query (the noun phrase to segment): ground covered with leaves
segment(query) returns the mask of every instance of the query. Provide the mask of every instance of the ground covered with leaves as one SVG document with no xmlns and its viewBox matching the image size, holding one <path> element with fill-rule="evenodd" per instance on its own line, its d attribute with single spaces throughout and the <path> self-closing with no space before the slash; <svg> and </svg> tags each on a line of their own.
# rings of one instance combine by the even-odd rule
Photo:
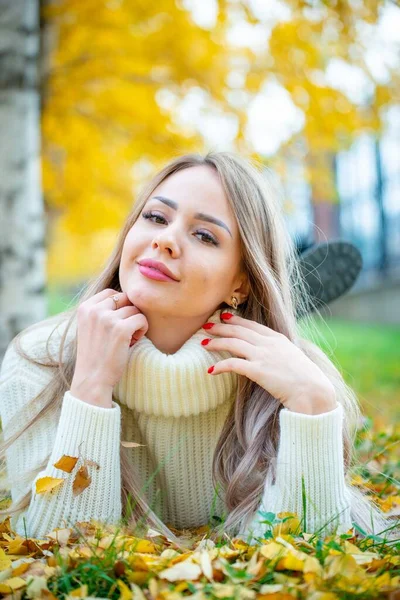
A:
<svg viewBox="0 0 400 600">
<path fill-rule="evenodd" d="M 56 529 L 39 540 L 19 536 L 10 528 L 10 516 L 0 523 L 0 593 L 1 597 L 21 599 L 30 598 L 101 598 L 147 600 L 178 600 L 189 595 L 197 599 L 280 600 L 303 599 L 318 600 L 386 598 L 400 600 L 400 540 L 387 541 L 387 531 L 371 536 L 355 525 L 345 533 L 323 537 L 303 531 L 298 516 L 291 513 L 262 513 L 266 533 L 250 545 L 240 537 L 231 538 L 225 534 L 216 538 L 211 527 L 204 526 L 195 530 L 174 531 L 191 549 L 185 550 L 155 530 L 149 529 L 145 537 L 138 537 L 121 529 L 108 527 L 95 521 L 78 523 L 72 528 Z M 400 532 L 400 425 L 391 425 L 374 432 L 371 421 L 367 419 L 365 426 L 357 435 L 357 451 L 363 467 L 353 474 L 352 485 L 367 485 L 372 497 L 376 500 L 393 523 L 392 532 Z"/>
</svg>

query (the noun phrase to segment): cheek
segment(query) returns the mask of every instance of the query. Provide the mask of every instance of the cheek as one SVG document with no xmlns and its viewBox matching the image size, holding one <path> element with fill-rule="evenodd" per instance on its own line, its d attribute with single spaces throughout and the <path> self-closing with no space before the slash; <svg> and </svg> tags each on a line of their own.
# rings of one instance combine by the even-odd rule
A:
<svg viewBox="0 0 400 600">
<path fill-rule="evenodd" d="M 192 282 L 196 281 L 200 286 L 216 290 L 220 289 L 221 285 L 226 279 L 226 270 L 224 265 L 214 256 L 207 259 L 203 259 L 190 269 Z"/>
<path fill-rule="evenodd" d="M 139 247 L 140 237 L 139 231 L 134 232 L 132 228 L 126 237 L 123 247 L 122 255 L 126 261 L 128 261 L 135 256 L 135 250 Z"/>
</svg>

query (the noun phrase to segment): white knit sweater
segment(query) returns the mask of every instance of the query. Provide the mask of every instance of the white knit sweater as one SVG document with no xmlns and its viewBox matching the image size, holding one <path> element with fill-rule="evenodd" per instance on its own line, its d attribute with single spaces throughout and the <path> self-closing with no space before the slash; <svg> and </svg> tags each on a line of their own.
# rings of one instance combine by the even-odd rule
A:
<svg viewBox="0 0 400 600">
<path fill-rule="evenodd" d="M 235 395 L 238 377 L 233 372 L 212 376 L 207 373 L 208 366 L 231 355 L 227 352 L 216 353 L 205 349 L 200 343 L 204 337 L 212 337 L 211 331 L 200 329 L 173 355 L 161 353 L 146 336 L 133 346 L 124 375 L 114 389 L 112 408 L 102 408 L 91 405 L 65 391 L 61 411 L 50 412 L 12 445 L 5 455 L 8 483 L 14 502 L 31 489 L 32 497 L 29 507 L 10 521 L 18 534 L 40 538 L 56 527 L 71 526 L 76 522 L 93 519 L 117 524 L 121 516 L 121 478 L 119 452 L 121 439 L 145 445 L 129 449 L 130 460 L 141 479 L 144 495 L 152 508 L 166 524 L 180 528 L 198 526 L 208 523 L 213 515 L 222 516 L 225 509 L 215 493 L 212 481 L 212 457 L 219 435 Z M 302 493 L 302 473 L 305 485 L 307 531 L 314 532 L 330 520 L 326 533 L 338 525 L 341 532 L 352 527 L 350 493 L 344 477 L 342 429 L 343 407 L 339 403 L 334 410 L 318 415 L 306 415 L 283 409 L 279 412 L 280 435 L 275 486 L 266 481 L 260 509 L 267 512 L 294 511 L 303 516 Z M 12 343 L 8 346 L 0 371 L 0 414 L 5 440 L 42 406 L 26 411 L 26 405 L 52 379 L 53 369 L 31 365 L 17 354 Z M 79 496 L 72 496 L 72 482 L 81 460 L 69 475 L 53 466 L 63 455 L 78 456 L 79 447 L 81 456 L 97 462 L 101 469 L 89 468 L 92 482 Z M 42 322 L 22 339 L 22 348 L 37 357 L 43 356 L 46 342 L 57 318 Z M 63 477 L 67 480 L 51 494 L 35 494 L 35 480 L 44 476 Z M 47 465 L 32 482 L 18 483 L 15 477 L 38 465 L 50 454 Z M 265 529 L 259 522 L 261 518 L 258 512 L 246 523 L 242 532 L 261 536 Z M 52 356 L 56 357 L 63 326 L 61 324 L 49 345 Z M 208 319 L 220 323 L 220 310 Z"/>
</svg>

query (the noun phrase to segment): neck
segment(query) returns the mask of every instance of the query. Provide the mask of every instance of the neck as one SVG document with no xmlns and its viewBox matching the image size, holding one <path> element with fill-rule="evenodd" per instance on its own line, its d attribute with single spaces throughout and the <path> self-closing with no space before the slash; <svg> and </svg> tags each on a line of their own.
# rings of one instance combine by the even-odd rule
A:
<svg viewBox="0 0 400 600">
<path fill-rule="evenodd" d="M 148 321 L 149 327 L 146 336 L 161 353 L 168 354 L 175 354 L 183 346 L 185 342 L 201 329 L 217 309 L 212 310 L 196 316 L 185 315 L 181 316 L 161 315 L 157 313 L 149 313 L 142 311 Z"/>
<path fill-rule="evenodd" d="M 229 351 L 213 352 L 200 345 L 206 331 L 201 328 L 184 341 L 181 348 L 171 355 L 159 350 L 146 335 L 131 347 L 128 361 L 125 369 L 113 392 L 113 398 L 129 408 L 149 415 L 169 417 L 189 416 L 216 409 L 220 405 L 233 400 L 237 386 L 237 373 L 227 372 L 214 376 L 208 374 L 208 368 L 217 362 L 232 356 Z M 220 324 L 221 309 L 217 310 L 205 320 Z M 206 334 L 212 336 L 212 330 Z"/>
</svg>

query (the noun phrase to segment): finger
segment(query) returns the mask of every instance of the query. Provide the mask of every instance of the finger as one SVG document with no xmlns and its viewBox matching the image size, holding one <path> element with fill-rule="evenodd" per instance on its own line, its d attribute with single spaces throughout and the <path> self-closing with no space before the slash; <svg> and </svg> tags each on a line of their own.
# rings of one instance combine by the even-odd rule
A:
<svg viewBox="0 0 400 600">
<path fill-rule="evenodd" d="M 115 290 L 113 290 L 109 288 L 107 288 L 96 294 L 92 297 L 84 301 L 83 304 L 88 307 L 94 305 L 95 305 L 103 301 L 104 299 L 109 298 L 113 295 L 120 293 Z"/>
<path fill-rule="evenodd" d="M 104 299 L 100 304 L 99 308 L 103 309 L 118 311 L 123 307 L 130 306 L 130 307 L 134 306 L 130 300 L 125 292 L 115 292 Z M 117 306 L 113 298 L 114 296 L 117 302 Z"/>
<path fill-rule="evenodd" d="M 253 328 L 248 328 L 241 325 L 234 324 L 227 326 L 223 324 L 215 324 L 209 332 L 212 335 L 229 337 L 242 339 L 254 345 L 255 346 L 259 346 L 265 343 L 266 336 L 261 334 Z"/>
<path fill-rule="evenodd" d="M 235 358 L 233 357 L 216 363 L 213 370 L 210 374 L 214 376 L 222 373 L 229 372 L 234 372 L 240 375 L 245 376 L 254 381 L 258 373 L 256 365 L 250 361 L 245 360 L 240 358 Z"/>
<path fill-rule="evenodd" d="M 143 313 L 139 312 L 139 313 L 129 317 L 123 321 L 126 325 L 128 329 L 128 333 L 131 333 L 132 329 L 134 329 L 134 333 L 132 337 L 131 343 L 139 341 L 147 332 L 149 327 L 147 319 Z"/>
<path fill-rule="evenodd" d="M 116 318 L 113 324 L 114 324 L 116 333 L 123 339 L 126 339 L 130 341 L 137 341 L 147 333 L 148 327 L 148 322 L 144 314 L 139 311 L 135 314 L 132 314 L 132 308 L 134 309 L 137 307 L 125 307 L 117 312 L 128 311 L 131 313 L 126 312 L 126 318 Z"/>
<path fill-rule="evenodd" d="M 231 353 L 248 359 L 255 358 L 256 348 L 254 345 L 243 340 L 235 338 L 217 338 L 213 339 L 206 345 L 204 347 L 211 352 L 227 351 Z"/>
<path fill-rule="evenodd" d="M 222 323 L 232 325 L 239 325 L 249 330 L 255 331 L 261 335 L 266 336 L 279 336 L 283 334 L 263 324 L 257 322 L 237 315 L 233 315 L 233 317 L 227 320 L 223 319 L 222 317 L 224 313 L 221 313 L 221 319 Z"/>
<path fill-rule="evenodd" d="M 136 314 L 142 314 L 140 310 L 136 307 L 136 306 L 132 305 L 130 306 L 126 306 L 112 311 L 114 314 L 116 320 L 123 320 L 132 316 Z"/>
</svg>

